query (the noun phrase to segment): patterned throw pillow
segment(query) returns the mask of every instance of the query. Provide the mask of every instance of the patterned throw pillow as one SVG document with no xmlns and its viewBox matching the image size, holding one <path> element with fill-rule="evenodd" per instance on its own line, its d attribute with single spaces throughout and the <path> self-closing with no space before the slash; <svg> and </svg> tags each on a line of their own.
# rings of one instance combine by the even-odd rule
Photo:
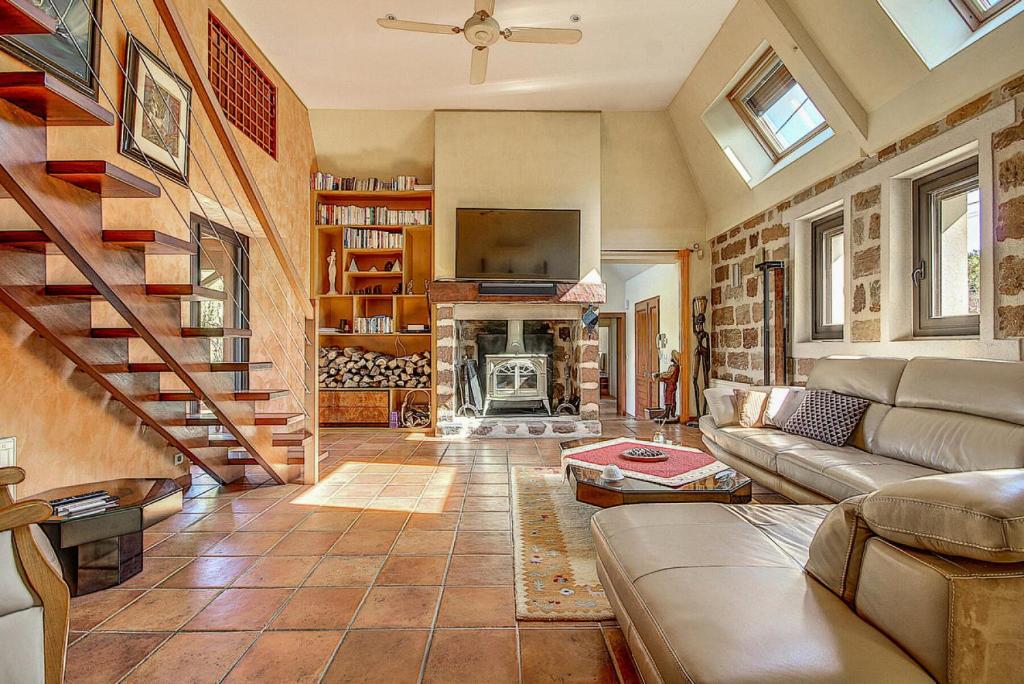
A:
<svg viewBox="0 0 1024 684">
<path fill-rule="evenodd" d="M 801 404 L 782 428 L 786 432 L 806 437 L 827 443 L 837 447 L 845 445 L 858 423 L 870 404 L 868 400 L 824 390 L 808 390 L 803 393 Z"/>
<path fill-rule="evenodd" d="M 764 427 L 763 416 L 768 397 L 767 392 L 752 389 L 746 390 L 738 389 L 734 391 L 736 408 L 739 424 L 744 427 L 760 428 Z"/>
</svg>

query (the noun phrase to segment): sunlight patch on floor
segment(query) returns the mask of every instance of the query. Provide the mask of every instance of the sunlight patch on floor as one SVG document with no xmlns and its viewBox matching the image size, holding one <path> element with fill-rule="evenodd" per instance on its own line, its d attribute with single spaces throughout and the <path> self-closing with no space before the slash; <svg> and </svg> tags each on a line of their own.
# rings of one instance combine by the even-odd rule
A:
<svg viewBox="0 0 1024 684">
<path fill-rule="evenodd" d="M 328 508 L 364 508 L 368 510 L 441 513 L 456 478 L 457 468 L 453 466 L 402 464 L 374 462 L 346 462 L 325 475 L 318 484 L 312 486 L 295 497 L 289 503 L 298 506 L 312 506 Z M 400 488 L 401 495 L 389 495 L 388 487 Z"/>
</svg>

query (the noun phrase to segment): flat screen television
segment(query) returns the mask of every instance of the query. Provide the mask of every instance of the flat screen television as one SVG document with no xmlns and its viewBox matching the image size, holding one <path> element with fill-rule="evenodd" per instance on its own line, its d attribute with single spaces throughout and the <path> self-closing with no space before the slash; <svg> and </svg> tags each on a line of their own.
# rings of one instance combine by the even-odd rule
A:
<svg viewBox="0 0 1024 684">
<path fill-rule="evenodd" d="M 580 210 L 458 208 L 456 212 L 456 278 L 463 280 L 505 280 L 561 282 L 578 282 L 580 277 Z"/>
</svg>

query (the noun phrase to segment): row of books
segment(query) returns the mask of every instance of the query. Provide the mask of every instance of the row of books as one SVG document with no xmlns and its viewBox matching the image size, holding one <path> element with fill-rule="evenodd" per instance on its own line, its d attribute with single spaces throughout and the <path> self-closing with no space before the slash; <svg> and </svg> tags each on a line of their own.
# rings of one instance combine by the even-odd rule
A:
<svg viewBox="0 0 1024 684">
<path fill-rule="evenodd" d="M 393 319 L 389 316 L 380 315 L 366 318 L 358 317 L 354 318 L 354 332 L 357 334 L 389 334 L 393 332 Z"/>
<path fill-rule="evenodd" d="M 371 229 L 351 228 L 346 228 L 343 235 L 343 245 L 345 249 L 402 249 L 404 245 L 404 235 L 400 232 L 395 232 Z"/>
<path fill-rule="evenodd" d="M 364 192 L 429 190 L 433 187 L 428 184 L 418 184 L 417 177 L 404 175 L 395 177 L 391 179 L 346 177 L 339 177 L 329 173 L 317 172 L 311 177 L 311 189 L 317 190 L 353 191 Z"/>
<path fill-rule="evenodd" d="M 65 518 L 98 513 L 117 507 L 119 498 L 101 490 L 74 496 L 57 499 L 49 502 L 57 516 Z"/>
<path fill-rule="evenodd" d="M 316 209 L 317 225 L 385 225 L 389 226 L 408 225 L 429 225 L 431 221 L 431 211 L 427 209 L 417 210 L 406 210 L 392 209 L 386 206 L 372 207 L 366 207 L 318 203 Z"/>
</svg>

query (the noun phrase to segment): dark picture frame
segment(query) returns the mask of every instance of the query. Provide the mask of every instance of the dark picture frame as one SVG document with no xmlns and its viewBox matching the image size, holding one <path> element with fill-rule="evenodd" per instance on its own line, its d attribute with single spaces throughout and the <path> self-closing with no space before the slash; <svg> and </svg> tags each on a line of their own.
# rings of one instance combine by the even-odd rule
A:
<svg viewBox="0 0 1024 684">
<path fill-rule="evenodd" d="M 149 167 L 175 182 L 187 187 L 189 174 L 189 152 L 192 87 L 133 35 L 129 34 L 127 42 L 126 67 L 127 76 L 124 88 L 120 142 L 120 154 Z"/>
<path fill-rule="evenodd" d="M 32 0 L 32 4 L 56 20 L 59 28 L 55 34 L 0 36 L 0 49 L 10 54 L 34 68 L 51 74 L 94 100 L 98 100 L 99 84 L 96 76 L 99 72 L 99 60 L 101 49 L 99 24 L 102 20 L 102 0 Z M 80 46 L 81 52 L 75 46 L 75 42 Z"/>
</svg>

